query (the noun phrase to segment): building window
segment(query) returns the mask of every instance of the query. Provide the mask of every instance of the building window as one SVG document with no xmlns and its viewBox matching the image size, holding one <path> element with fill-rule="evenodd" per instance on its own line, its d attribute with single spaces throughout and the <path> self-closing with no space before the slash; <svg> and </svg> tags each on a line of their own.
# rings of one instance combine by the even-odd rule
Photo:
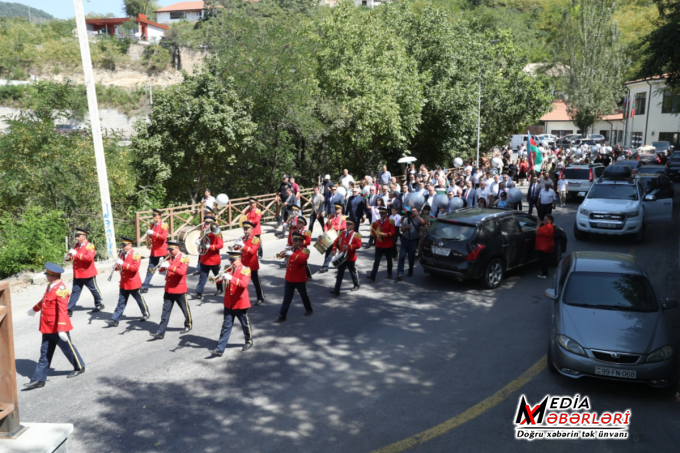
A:
<svg viewBox="0 0 680 453">
<path fill-rule="evenodd" d="M 170 19 L 173 20 L 181 20 L 186 18 L 186 12 L 182 11 L 178 11 L 180 12 L 170 12 Z"/>
<path fill-rule="evenodd" d="M 673 93 L 664 93 L 662 103 L 662 113 L 667 114 L 675 114 L 680 113 L 680 95 Z"/>
<path fill-rule="evenodd" d="M 618 133 L 618 141 L 620 144 L 623 140 L 623 130 L 619 130 Z"/>
<path fill-rule="evenodd" d="M 573 134 L 573 130 L 551 130 L 551 134 L 555 135 L 559 137 L 564 137 L 564 136 Z"/>
<path fill-rule="evenodd" d="M 609 141 L 609 135 L 610 131 L 604 130 L 600 130 L 599 134 L 605 137 L 605 141 Z"/>
<path fill-rule="evenodd" d="M 631 142 L 631 146 L 634 147 L 638 147 L 642 146 L 642 132 L 634 132 L 632 133 Z"/>
<path fill-rule="evenodd" d="M 670 142 L 670 144 L 677 148 L 680 147 L 680 133 L 676 132 L 660 132 L 658 137 L 659 141 L 666 141 Z"/>
<path fill-rule="evenodd" d="M 637 93 L 635 96 L 635 102 L 634 106 L 635 110 L 635 115 L 644 115 L 646 110 L 646 94 L 647 93 L 643 92 L 641 93 Z"/>
</svg>

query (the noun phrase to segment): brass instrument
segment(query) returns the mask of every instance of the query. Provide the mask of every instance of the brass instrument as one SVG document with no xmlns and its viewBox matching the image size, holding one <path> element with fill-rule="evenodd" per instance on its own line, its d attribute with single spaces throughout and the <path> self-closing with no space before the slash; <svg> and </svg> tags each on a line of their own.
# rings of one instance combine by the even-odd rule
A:
<svg viewBox="0 0 680 453">
<path fill-rule="evenodd" d="M 211 277 L 208 278 L 208 282 L 211 284 L 220 283 L 224 280 L 223 275 L 228 272 L 234 268 L 234 264 L 228 266 L 224 266 L 222 270 L 217 276 Z"/>
<path fill-rule="evenodd" d="M 155 274 L 155 273 L 165 261 L 171 258 L 171 255 L 172 254 L 168 253 L 169 254 L 161 258 L 156 266 L 148 270 L 153 274 Z"/>
<path fill-rule="evenodd" d="M 371 227 L 371 232 L 373 235 L 382 239 L 382 235 L 385 233 L 383 233 L 380 225 L 378 225 L 377 229 L 373 229 L 373 227 Z"/>
<path fill-rule="evenodd" d="M 114 274 L 117 268 L 117 266 L 116 262 L 114 262 L 111 272 L 107 279 L 107 281 L 111 281 Z M 127 253 L 122 250 L 119 252 L 118 259 L 122 259 L 124 254 L 126 254 Z"/>
<path fill-rule="evenodd" d="M 145 234 L 145 244 L 147 248 L 148 249 L 150 250 L 152 248 L 153 242 L 152 238 L 147 234 L 146 236 Z"/>
<path fill-rule="evenodd" d="M 240 246 L 232 245 L 240 241 L 244 241 L 246 238 L 246 236 L 244 235 L 239 238 L 235 239 L 233 244 L 228 247 L 229 252 L 230 251 L 241 250 L 242 248 L 242 246 Z"/>
<path fill-rule="evenodd" d="M 208 251 L 211 244 L 209 234 L 219 235 L 220 231 L 220 227 L 215 223 L 206 223 L 203 227 L 202 234 L 198 248 L 199 255 L 205 255 Z"/>
<path fill-rule="evenodd" d="M 285 255 L 286 252 L 292 249 L 292 246 L 286 246 L 283 251 L 279 252 L 281 253 L 276 254 L 276 257 L 279 259 L 284 259 Z"/>
</svg>

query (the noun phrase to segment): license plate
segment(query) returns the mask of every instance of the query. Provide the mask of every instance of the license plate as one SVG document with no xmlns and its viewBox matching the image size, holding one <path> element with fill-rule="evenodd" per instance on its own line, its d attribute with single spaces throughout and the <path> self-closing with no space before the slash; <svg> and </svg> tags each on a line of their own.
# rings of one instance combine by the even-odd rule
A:
<svg viewBox="0 0 680 453">
<path fill-rule="evenodd" d="M 602 367 L 595 367 L 595 374 L 604 376 L 621 378 L 632 379 L 636 379 L 636 371 L 628 370 L 615 369 Z"/>
<path fill-rule="evenodd" d="M 568 182 L 568 184 L 574 187 L 580 187 L 581 183 L 573 182 Z"/>
<path fill-rule="evenodd" d="M 601 228 L 615 228 L 619 225 L 612 223 L 597 223 L 597 226 Z"/>
<path fill-rule="evenodd" d="M 449 256 L 451 250 L 450 248 L 433 246 L 432 249 L 432 253 L 437 255 L 444 256 Z"/>
<path fill-rule="evenodd" d="M 586 195 L 586 192 L 578 192 L 578 196 L 583 197 Z"/>
</svg>

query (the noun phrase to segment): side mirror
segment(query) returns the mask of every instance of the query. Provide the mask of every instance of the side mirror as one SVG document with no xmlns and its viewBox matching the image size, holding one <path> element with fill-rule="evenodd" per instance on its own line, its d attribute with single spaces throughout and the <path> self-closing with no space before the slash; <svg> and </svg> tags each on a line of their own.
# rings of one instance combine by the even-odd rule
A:
<svg viewBox="0 0 680 453">
<path fill-rule="evenodd" d="M 655 195 L 648 195 L 644 197 L 644 201 L 656 201 L 657 199 Z"/>
<path fill-rule="evenodd" d="M 548 298 L 553 300 L 557 299 L 557 296 L 554 289 L 550 288 L 545 290 L 544 295 Z M 676 303 L 677 305 L 677 300 Z"/>
<path fill-rule="evenodd" d="M 666 298 L 664 303 L 662 303 L 664 309 L 669 309 L 678 308 L 680 305 L 677 299 L 673 298 Z"/>
</svg>

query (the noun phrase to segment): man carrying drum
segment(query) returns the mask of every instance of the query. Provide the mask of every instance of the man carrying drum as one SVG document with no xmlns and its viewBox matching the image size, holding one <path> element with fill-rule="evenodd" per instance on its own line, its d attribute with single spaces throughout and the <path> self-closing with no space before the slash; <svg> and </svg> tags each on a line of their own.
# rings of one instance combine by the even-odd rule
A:
<svg viewBox="0 0 680 453">
<path fill-rule="evenodd" d="M 339 235 L 346 230 L 346 222 L 342 213 L 344 208 L 343 203 L 337 202 L 334 204 L 335 208 L 335 213 L 330 216 L 324 228 L 325 233 L 331 230 L 336 232 Z M 332 246 L 329 246 L 325 252 L 325 257 L 323 266 L 319 273 L 324 273 L 328 271 L 332 256 Z M 323 236 L 319 236 L 319 240 L 321 241 Z"/>
<path fill-rule="evenodd" d="M 361 248 L 361 237 L 359 233 L 354 232 L 355 221 L 351 219 L 346 219 L 346 230 L 333 242 L 332 250 L 334 257 L 338 252 L 344 256 L 344 261 L 339 264 L 335 287 L 330 293 L 336 296 L 340 295 L 340 289 L 342 281 L 344 277 L 345 269 L 349 270 L 350 275 L 354 284 L 352 291 L 357 291 L 360 287 L 358 276 L 355 265 L 357 259 L 356 250 Z"/>
</svg>

